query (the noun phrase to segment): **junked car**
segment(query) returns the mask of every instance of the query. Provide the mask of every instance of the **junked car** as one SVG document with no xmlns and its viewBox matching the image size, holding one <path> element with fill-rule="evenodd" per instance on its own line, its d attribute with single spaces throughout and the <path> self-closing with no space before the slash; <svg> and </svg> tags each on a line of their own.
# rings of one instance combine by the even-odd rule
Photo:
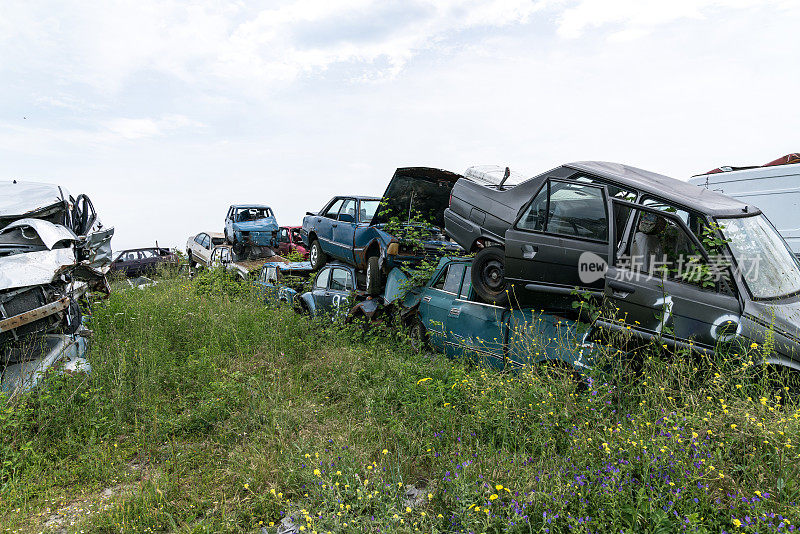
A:
<svg viewBox="0 0 800 534">
<path fill-rule="evenodd" d="M 38 381 L 38 374 L 63 357 L 80 357 L 86 344 L 73 337 L 82 327 L 81 299 L 90 288 L 108 293 L 107 274 L 111 258 L 111 238 L 115 229 L 103 227 L 89 198 L 85 195 L 72 196 L 65 188 L 48 184 L 14 181 L 0 183 L 0 365 L 3 369 L 3 389 L 26 388 Z"/>
<path fill-rule="evenodd" d="M 263 290 L 265 302 L 281 302 L 292 304 L 298 294 L 302 291 L 305 282 L 313 271 L 309 262 L 271 262 L 263 265 L 255 283 Z"/>
<path fill-rule="evenodd" d="M 356 271 L 352 266 L 340 263 L 330 263 L 319 270 L 313 282 L 311 290 L 304 293 L 295 298 L 295 303 L 299 308 L 301 312 L 314 316 L 321 315 L 340 316 L 348 313 L 358 297 Z"/>
<path fill-rule="evenodd" d="M 470 259 L 445 257 L 441 259 L 432 277 L 424 287 L 411 289 L 403 299 L 402 304 L 411 320 L 407 320 L 412 343 L 417 350 L 427 344 L 451 357 L 464 357 L 485 365 L 501 369 L 517 367 L 537 363 L 548 362 L 580 373 L 591 364 L 590 346 L 582 343 L 588 327 L 568 318 L 531 309 L 511 309 L 488 304 L 477 298 L 472 287 Z"/>
<path fill-rule="evenodd" d="M 212 250 L 211 257 L 209 264 L 209 268 L 221 268 L 234 274 L 238 277 L 243 280 L 249 279 L 260 270 L 263 265 L 268 262 L 288 262 L 283 258 L 274 254 L 266 258 L 254 258 L 242 259 L 235 253 L 232 246 L 228 245 L 218 245 Z"/>
<path fill-rule="evenodd" d="M 190 268 L 195 269 L 198 265 L 206 267 L 210 266 L 211 254 L 214 247 L 225 243 L 225 239 L 224 234 L 216 232 L 202 232 L 192 236 L 188 239 L 186 248 L 188 261 Z"/>
<path fill-rule="evenodd" d="M 224 233 L 227 242 L 232 245 L 234 251 L 239 258 L 246 259 L 252 255 L 271 254 L 271 251 L 264 251 L 263 249 L 276 247 L 279 227 L 271 208 L 264 205 L 250 204 L 230 205 L 224 224 Z"/>
<path fill-rule="evenodd" d="M 544 295 L 553 302 L 575 299 L 574 290 L 603 299 L 602 314 L 594 325 L 642 340 L 702 351 L 711 351 L 720 343 L 738 342 L 761 345 L 769 339 L 775 351 L 766 357 L 767 362 L 800 371 L 800 265 L 784 240 L 756 206 L 655 173 L 623 165 L 603 162 L 583 162 L 564 165 L 514 186 L 482 185 L 472 181 L 459 181 L 453 189 L 452 203 L 445 213 L 447 231 L 465 248 L 478 251 L 471 265 L 472 287 L 483 301 L 507 305 L 510 294 L 515 305 L 531 296 Z"/>
<path fill-rule="evenodd" d="M 160 266 L 177 266 L 177 258 L 173 252 L 168 248 L 156 247 L 145 247 L 147 248 L 129 249 L 118 252 L 111 264 L 111 270 L 119 271 L 129 277 L 138 277 L 154 271 Z"/>
<path fill-rule="evenodd" d="M 306 260 L 309 256 L 309 252 L 303 241 L 301 230 L 302 226 L 281 226 L 279 230 L 277 249 L 278 254 L 285 257 L 293 253 L 299 254 Z"/>
<path fill-rule="evenodd" d="M 416 264 L 424 258 L 458 253 L 462 249 L 443 234 L 443 214 L 453 185 L 461 176 L 445 170 L 417 167 L 397 169 L 382 197 L 352 196 L 335 196 L 317 213 L 309 213 L 303 218 L 302 237 L 310 252 L 309 258 L 314 269 L 321 269 L 329 257 L 349 264 L 365 272 L 365 286 L 370 295 L 380 294 L 385 276 L 393 267 Z M 416 243 L 389 231 L 409 230 L 418 236 Z"/>
</svg>

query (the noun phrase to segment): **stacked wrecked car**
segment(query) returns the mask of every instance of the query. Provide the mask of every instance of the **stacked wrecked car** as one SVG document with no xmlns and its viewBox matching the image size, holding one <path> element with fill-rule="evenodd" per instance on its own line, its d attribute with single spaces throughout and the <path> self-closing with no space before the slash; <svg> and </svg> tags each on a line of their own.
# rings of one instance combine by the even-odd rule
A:
<svg viewBox="0 0 800 534">
<path fill-rule="evenodd" d="M 56 185 L 13 181 L 0 183 L 0 365 L 3 392 L 33 387 L 44 371 L 57 361 L 66 359 L 74 365 L 87 347 L 82 324 L 84 306 L 81 302 L 89 291 L 109 292 L 106 277 L 111 259 L 111 239 L 114 229 L 102 227 L 90 198 L 82 194 L 74 197 L 65 189 Z"/>
</svg>

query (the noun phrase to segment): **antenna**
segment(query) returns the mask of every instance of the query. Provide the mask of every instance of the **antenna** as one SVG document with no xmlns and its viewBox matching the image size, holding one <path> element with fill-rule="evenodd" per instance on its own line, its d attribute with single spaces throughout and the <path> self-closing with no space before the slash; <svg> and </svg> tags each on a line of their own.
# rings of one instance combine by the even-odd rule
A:
<svg viewBox="0 0 800 534">
<path fill-rule="evenodd" d="M 498 189 L 502 189 L 502 187 L 507 179 L 510 177 L 511 172 L 509 167 L 506 167 L 505 170 L 503 178 L 498 185 Z"/>
</svg>

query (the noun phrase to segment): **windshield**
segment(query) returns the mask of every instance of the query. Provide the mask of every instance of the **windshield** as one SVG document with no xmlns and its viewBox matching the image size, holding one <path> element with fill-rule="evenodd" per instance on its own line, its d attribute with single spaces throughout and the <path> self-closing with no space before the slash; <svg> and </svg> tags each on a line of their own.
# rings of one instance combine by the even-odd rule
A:
<svg viewBox="0 0 800 534">
<path fill-rule="evenodd" d="M 719 219 L 720 228 L 729 245 L 744 279 L 754 298 L 767 299 L 789 295 L 800 291 L 800 268 L 796 259 L 775 229 L 763 215 L 750 217 L 727 219 Z"/>
<path fill-rule="evenodd" d="M 380 201 L 378 200 L 362 200 L 360 206 L 360 218 L 361 222 L 366 223 L 371 222 L 378 208 Z"/>
<path fill-rule="evenodd" d="M 268 208 L 262 208 L 252 207 L 250 208 L 242 208 L 238 210 L 236 221 L 239 222 L 253 221 L 268 218 L 272 216 L 271 210 Z"/>
</svg>

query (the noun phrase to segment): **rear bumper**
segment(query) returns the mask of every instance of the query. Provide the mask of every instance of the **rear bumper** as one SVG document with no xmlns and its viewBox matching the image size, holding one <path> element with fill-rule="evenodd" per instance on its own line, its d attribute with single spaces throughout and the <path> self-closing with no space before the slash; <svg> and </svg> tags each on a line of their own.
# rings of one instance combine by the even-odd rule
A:
<svg viewBox="0 0 800 534">
<path fill-rule="evenodd" d="M 445 229 L 448 235 L 463 248 L 468 251 L 472 248 L 473 243 L 481 237 L 482 233 L 481 227 L 458 214 L 449 208 L 444 211 Z"/>
</svg>

